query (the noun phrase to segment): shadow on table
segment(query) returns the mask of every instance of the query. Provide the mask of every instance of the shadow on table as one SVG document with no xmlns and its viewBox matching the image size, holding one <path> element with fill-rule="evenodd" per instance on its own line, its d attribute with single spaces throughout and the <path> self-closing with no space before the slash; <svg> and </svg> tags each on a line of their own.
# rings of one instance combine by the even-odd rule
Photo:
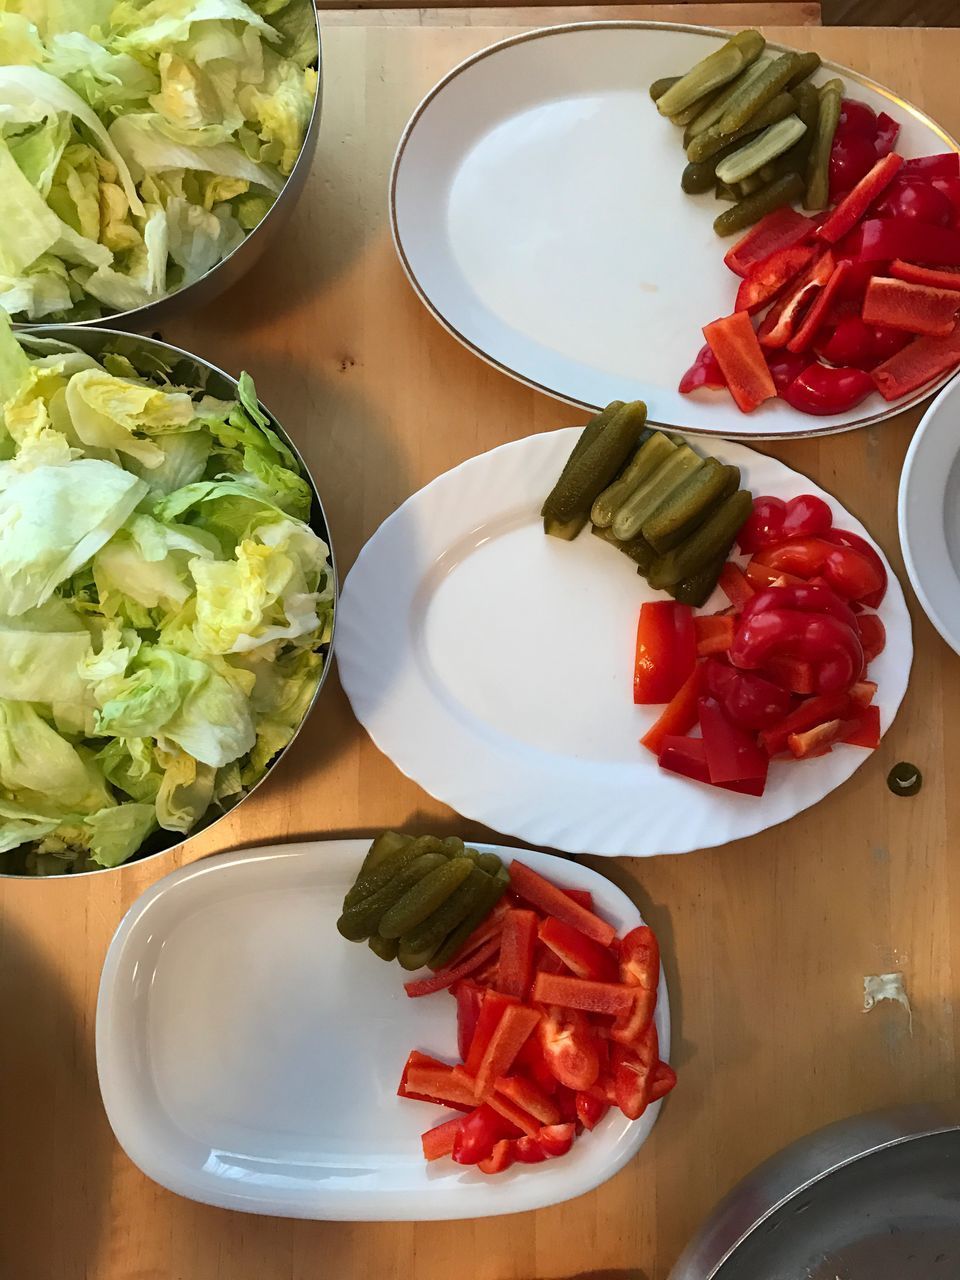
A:
<svg viewBox="0 0 960 1280">
<path fill-rule="evenodd" d="M 108 1124 L 99 1098 L 92 1024 L 83 1025 L 59 977 L 8 921 L 0 932 L 0 1134 L 0 1276 L 5 1280 L 86 1280 L 103 1231 L 108 1197 L 110 1143 L 104 1139 Z"/>
</svg>

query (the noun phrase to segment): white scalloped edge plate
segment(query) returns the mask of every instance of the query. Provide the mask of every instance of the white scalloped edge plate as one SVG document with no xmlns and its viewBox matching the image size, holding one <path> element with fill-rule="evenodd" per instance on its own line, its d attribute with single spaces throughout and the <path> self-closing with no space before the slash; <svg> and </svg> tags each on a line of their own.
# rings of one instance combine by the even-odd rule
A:
<svg viewBox="0 0 960 1280">
<path fill-rule="evenodd" d="M 99 1082 L 107 1116 L 121 1146 L 144 1174 L 176 1193 L 207 1204 L 259 1214 L 333 1220 L 429 1220 L 488 1216 L 542 1208 L 590 1191 L 620 1170 L 645 1142 L 660 1110 L 659 1101 L 634 1123 L 613 1110 L 563 1158 L 489 1177 L 446 1159 L 425 1163 L 418 1135 L 455 1113 L 395 1097 L 404 1062 L 413 1048 L 456 1061 L 456 1004 L 446 992 L 410 1000 L 401 986 L 409 974 L 376 958 L 365 945 L 347 943 L 335 929 L 345 893 L 353 882 L 370 841 L 356 839 L 291 844 L 223 854 L 186 866 L 155 883 L 132 905 L 113 938 L 104 963 L 97 1007 L 96 1039 Z M 590 890 L 597 909 L 621 934 L 643 923 L 637 908 L 619 888 L 587 867 L 540 853 L 479 844 L 510 862 L 515 856 L 563 886 Z M 661 974 L 656 1015 L 661 1057 L 670 1057 L 670 1012 L 665 980 Z"/>
<path fill-rule="evenodd" d="M 339 607 L 336 653 L 341 680 L 358 718 L 379 748 L 425 790 L 469 818 L 532 843 L 577 853 L 647 856 L 715 846 L 762 831 L 801 812 L 845 781 L 870 753 L 843 745 L 825 757 L 801 762 L 773 762 L 764 797 L 748 797 L 698 784 L 664 772 L 638 741 L 660 710 L 632 704 L 632 671 L 639 605 L 664 595 L 651 590 L 626 558 L 586 531 L 571 544 L 544 536 L 538 511 L 580 433 L 576 427 L 528 437 L 475 457 L 431 482 L 393 513 L 364 547 L 344 586 Z M 694 448 L 741 468 L 742 483 L 754 492 L 787 498 L 809 491 L 826 499 L 840 525 L 870 540 L 867 531 L 829 494 L 779 461 L 733 443 L 689 437 Z M 901 588 L 887 563 L 890 587 L 880 610 L 888 645 L 869 670 L 878 683 L 882 730 L 889 728 L 906 689 L 913 654 L 910 622 Z M 726 604 L 718 590 L 708 612 Z"/>
</svg>

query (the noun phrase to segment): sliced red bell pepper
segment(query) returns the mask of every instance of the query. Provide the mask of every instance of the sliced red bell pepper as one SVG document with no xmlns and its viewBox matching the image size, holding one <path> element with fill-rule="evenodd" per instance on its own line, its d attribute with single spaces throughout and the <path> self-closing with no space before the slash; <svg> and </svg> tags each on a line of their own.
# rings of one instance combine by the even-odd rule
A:
<svg viewBox="0 0 960 1280">
<path fill-rule="evenodd" d="M 517 998 L 488 988 L 485 992 L 469 1050 L 464 1059 L 464 1068 L 469 1075 L 475 1078 L 495 1032 L 504 1013 L 508 1007 L 517 1004 Z"/>
<path fill-rule="evenodd" d="M 791 352 L 785 347 L 779 348 L 765 348 L 765 357 L 776 387 L 778 395 L 782 397 L 784 391 L 807 366 L 809 362 L 809 355 Z"/>
<path fill-rule="evenodd" d="M 825 249 L 808 267 L 766 314 L 758 330 L 758 342 L 765 348 L 786 348 L 789 341 L 799 324 L 806 308 L 834 274 L 836 264 L 834 256 L 830 249 Z"/>
<path fill-rule="evenodd" d="M 742 310 L 704 326 L 703 334 L 718 360 L 734 400 L 742 412 L 749 413 L 766 400 L 776 396 L 776 389 L 765 361 L 749 316 Z"/>
<path fill-rule="evenodd" d="M 777 685 L 754 672 L 739 671 L 725 663 L 714 659 L 704 664 L 706 689 L 718 701 L 731 722 L 754 733 L 779 722 L 790 710 L 793 704 L 790 694 Z"/>
<path fill-rule="evenodd" d="M 430 978 L 414 980 L 404 984 L 405 993 L 412 998 L 425 996 L 452 986 L 461 979 L 481 969 L 482 965 L 499 950 L 499 935 L 478 948 L 460 964 L 437 972 Z"/>
<path fill-rule="evenodd" d="M 618 1017 L 610 1031 L 610 1038 L 618 1043 L 633 1044 L 645 1033 L 655 1013 L 660 972 L 660 951 L 656 936 L 648 926 L 639 926 L 628 933 L 623 939 L 620 962 L 620 980 L 634 992 L 634 1003 L 628 1014 Z"/>
<path fill-rule="evenodd" d="M 508 1123 L 523 1134 L 534 1135 L 540 1126 L 540 1122 L 522 1108 L 498 1092 L 491 1092 L 487 1097 L 486 1101 L 489 1106 Z"/>
<path fill-rule="evenodd" d="M 478 1162 L 477 1167 L 483 1174 L 494 1175 L 503 1172 L 513 1164 L 515 1153 L 514 1140 L 508 1139 L 502 1139 L 495 1143 L 491 1154 Z"/>
<path fill-rule="evenodd" d="M 496 1093 L 508 1099 L 542 1124 L 553 1124 L 560 1122 L 561 1114 L 557 1107 L 534 1083 L 519 1076 L 507 1076 L 496 1080 Z"/>
<path fill-rule="evenodd" d="M 704 747 L 702 738 L 676 737 L 666 737 L 662 746 L 659 761 L 660 767 L 706 785 L 712 785 Z M 754 796 L 761 796 L 766 783 L 761 779 L 754 779 L 745 782 L 720 784 L 723 789 Z"/>
<path fill-rule="evenodd" d="M 503 1011 L 476 1072 L 476 1097 L 485 1099 L 492 1092 L 494 1083 L 499 1077 L 507 1075 L 522 1045 L 534 1030 L 541 1016 L 537 1010 L 515 1004 L 509 1006 Z"/>
<path fill-rule="evenodd" d="M 759 551 L 755 557 L 756 562 L 778 572 L 785 571 L 808 581 L 816 575 L 821 575 L 826 586 L 844 600 L 871 601 L 879 591 L 881 600 L 886 586 L 886 571 L 878 555 L 860 538 L 855 546 L 845 531 L 827 530 L 821 537 L 796 539 Z"/>
<path fill-rule="evenodd" d="M 798 411 L 814 415 L 831 415 L 845 412 L 862 402 L 874 389 L 874 380 L 871 375 L 857 368 L 832 368 L 820 362 L 813 362 L 782 393 L 783 398 Z"/>
<path fill-rule="evenodd" d="M 803 353 L 811 347 L 815 337 L 825 322 L 831 306 L 846 277 L 852 269 L 852 263 L 847 260 L 840 260 L 836 265 L 831 277 L 817 295 L 805 316 L 787 343 L 788 350 L 795 353 Z"/>
<path fill-rule="evenodd" d="M 834 245 L 862 219 L 867 210 L 893 180 L 903 163 L 903 158 L 896 154 L 889 154 L 877 161 L 871 169 L 836 207 L 820 227 L 817 234 L 823 240 Z"/>
<path fill-rule="evenodd" d="M 849 694 L 850 699 L 859 708 L 865 708 L 872 703 L 878 688 L 877 682 L 869 680 L 861 680 L 851 687 Z"/>
<path fill-rule="evenodd" d="M 723 567 L 717 583 L 735 610 L 741 609 L 754 594 L 754 590 L 746 578 L 741 567 L 729 560 Z"/>
<path fill-rule="evenodd" d="M 894 259 L 889 265 L 889 273 L 894 278 L 912 283 L 931 286 L 942 289 L 960 291 L 960 268 L 934 268 Z"/>
<path fill-rule="evenodd" d="M 506 913 L 509 909 L 510 904 L 507 897 L 501 897 L 490 913 L 477 927 L 451 959 L 447 968 L 453 968 L 467 961 L 480 946 L 492 939 L 499 939 Z"/>
<path fill-rule="evenodd" d="M 546 915 L 552 915 L 574 926 L 587 935 L 605 946 L 609 946 L 616 936 L 616 930 L 600 917 L 571 900 L 564 891 L 515 858 L 510 867 L 511 886 L 519 896 Z"/>
<path fill-rule="evenodd" d="M 593 981 L 565 975 L 553 975 L 539 972 L 534 983 L 533 998 L 540 1003 L 597 1014 L 610 1015 L 624 1015 L 631 1010 L 634 1000 L 634 993 L 625 984 Z"/>
<path fill-rule="evenodd" d="M 921 176 L 929 179 L 943 177 L 953 177 L 960 176 L 960 155 L 956 151 L 906 159 L 901 173 L 905 176 Z"/>
<path fill-rule="evenodd" d="M 722 389 L 726 387 L 726 380 L 720 367 L 708 344 L 704 344 L 690 367 L 684 374 L 679 384 L 679 391 L 684 394 L 689 394 L 698 389 Z"/>
<path fill-rule="evenodd" d="M 716 785 L 733 782 L 765 781 L 770 760 L 757 744 L 755 735 L 730 721 L 713 698 L 703 698 L 700 704 L 699 714 L 707 763 L 711 782 Z"/>
<path fill-rule="evenodd" d="M 789 207 L 783 207 L 772 212 L 753 225 L 726 253 L 724 261 L 729 269 L 742 277 L 747 275 L 752 268 L 774 253 L 811 237 L 815 228 L 815 223 Z"/>
<path fill-rule="evenodd" d="M 877 156 L 881 158 L 891 153 L 895 146 L 902 126 L 885 112 L 880 112 L 877 117 L 877 129 L 874 138 L 874 145 Z"/>
<path fill-rule="evenodd" d="M 960 296 L 956 291 L 885 277 L 874 277 L 868 286 L 863 307 L 863 320 L 869 324 L 879 324 L 901 329 L 912 333 L 944 336 L 952 332 L 960 305 Z"/>
<path fill-rule="evenodd" d="M 830 335 L 814 346 L 818 354 L 831 365 L 870 370 L 906 345 L 911 339 L 910 335 L 902 330 L 865 323 L 859 312 L 862 308 L 862 298 L 857 314 L 842 317 L 833 324 L 828 323 L 822 331 Z"/>
<path fill-rule="evenodd" d="M 571 1122 L 575 1124 L 577 1120 L 576 1105 L 576 1091 L 558 1083 L 555 1097 L 563 1122 Z M 605 1070 L 609 1064 L 609 1046 L 607 1041 L 597 1036 L 601 1070 Z"/>
<path fill-rule="evenodd" d="M 839 719 L 825 722 L 805 731 L 790 734 L 787 741 L 790 752 L 797 759 L 813 758 L 827 753 L 840 738 L 844 722 Z"/>
<path fill-rule="evenodd" d="M 457 1110 L 470 1111 L 475 1107 L 475 1098 L 453 1076 L 453 1068 L 443 1062 L 414 1050 L 409 1054 L 397 1091 L 397 1096 L 410 1100 L 422 1101 Z"/>
<path fill-rule="evenodd" d="M 476 1164 L 490 1157 L 497 1142 L 514 1135 L 517 1130 L 487 1104 L 482 1104 L 460 1121 L 460 1127 L 455 1136 L 452 1157 L 455 1162 L 463 1164 Z"/>
<path fill-rule="evenodd" d="M 873 592 L 857 597 L 861 603 L 872 609 L 877 609 L 885 596 L 887 585 L 887 573 L 883 560 L 872 545 L 864 538 L 848 530 L 834 528 L 822 535 L 824 539 L 840 546 L 852 548 L 866 558 L 872 566 L 881 585 Z M 835 572 L 839 573 L 839 565 Z"/>
<path fill-rule="evenodd" d="M 760 742 L 771 757 L 787 750 L 789 736 L 794 733 L 801 733 L 831 719 L 848 719 L 851 714 L 851 698 L 846 692 L 809 698 L 792 711 L 777 725 L 760 733 Z"/>
<path fill-rule="evenodd" d="M 531 1164 L 543 1162 L 547 1159 L 547 1154 L 537 1141 L 535 1137 L 524 1135 L 521 1137 L 513 1140 L 513 1154 L 516 1161 L 522 1163 Z"/>
<path fill-rule="evenodd" d="M 759 496 L 753 499 L 752 512 L 740 529 L 737 536 L 737 542 L 741 550 L 748 554 L 782 540 L 782 528 L 786 510 L 786 503 L 779 498 L 768 496 Z"/>
<path fill-rule="evenodd" d="M 753 559 L 746 567 L 744 572 L 747 579 L 757 593 L 775 585 L 790 585 L 800 582 L 799 578 L 784 571 L 773 569 Z"/>
<path fill-rule="evenodd" d="M 735 619 L 729 615 L 699 615 L 694 618 L 694 625 L 697 643 L 697 655 L 703 657 L 725 652 L 732 644 L 735 627 Z"/>
<path fill-rule="evenodd" d="M 611 1052 L 611 1058 L 617 1102 L 622 1112 L 630 1119 L 638 1119 L 650 1101 L 653 1080 L 659 1060 L 658 1041 L 655 1023 L 651 1022 L 644 1036 L 634 1045 L 613 1044 Z"/>
<path fill-rule="evenodd" d="M 501 992 L 522 999 L 526 997 L 533 977 L 534 959 L 539 923 L 537 914 L 530 910 L 515 908 L 507 912 L 501 937 L 497 985 Z"/>
<path fill-rule="evenodd" d="M 753 314 L 760 310 L 774 299 L 809 263 L 817 252 L 817 245 L 801 243 L 779 250 L 753 267 L 739 286 L 736 298 L 735 309 Z"/>
<path fill-rule="evenodd" d="M 470 979 L 464 979 L 456 984 L 452 991 L 457 1003 L 458 1052 L 461 1059 L 466 1061 L 478 1022 L 485 992 L 478 983 Z"/>
<path fill-rule="evenodd" d="M 940 337 L 924 336 L 917 338 L 899 352 L 873 370 L 873 379 L 881 395 L 888 401 L 892 401 L 921 388 L 941 375 L 950 371 L 960 364 L 960 324 L 950 334 Z"/>
<path fill-rule="evenodd" d="M 540 924 L 539 935 L 541 940 L 564 964 L 575 976 L 603 982 L 615 981 L 618 975 L 618 963 L 610 949 L 601 945 L 571 925 L 554 917 L 549 917 Z"/>
<path fill-rule="evenodd" d="M 592 1131 L 602 1119 L 609 1109 L 608 1104 L 586 1092 L 581 1091 L 576 1094 L 576 1109 L 578 1119 L 585 1129 Z"/>
<path fill-rule="evenodd" d="M 588 911 L 594 913 L 594 907 L 592 893 L 588 890 L 570 888 L 566 888 L 561 891 L 573 901 Z"/>
<path fill-rule="evenodd" d="M 677 1078 L 675 1070 L 667 1063 L 659 1061 L 655 1070 L 651 1085 L 649 1102 L 653 1103 L 668 1094 L 676 1086 Z"/>
<path fill-rule="evenodd" d="M 538 1132 L 535 1139 L 548 1158 L 556 1158 L 566 1154 L 571 1148 L 575 1134 L 575 1125 L 569 1121 L 568 1123 L 543 1126 Z"/>
<path fill-rule="evenodd" d="M 424 1132 L 421 1136 L 421 1140 L 424 1157 L 427 1161 L 432 1161 L 443 1157 L 452 1155 L 457 1137 L 463 1122 L 460 1117 L 454 1117 Z"/>
<path fill-rule="evenodd" d="M 544 1054 L 539 1034 L 535 1034 L 527 1039 L 519 1052 L 515 1061 L 516 1072 L 522 1072 L 537 1085 L 542 1092 L 551 1095 L 556 1093 L 558 1082 L 551 1070 Z"/>
<path fill-rule="evenodd" d="M 806 697 L 817 693 L 817 683 L 813 663 L 782 656 L 768 661 L 766 671 L 770 681 L 787 693 Z"/>
<path fill-rule="evenodd" d="M 558 1082 L 572 1090 L 588 1090 L 596 1081 L 600 1072 L 600 1048 L 597 1036 L 585 1015 L 576 1010 L 553 1006 L 546 1009 L 537 1030 L 537 1035 L 546 1063 Z"/>
<path fill-rule="evenodd" d="M 655 722 L 639 742 L 658 756 L 664 737 L 687 733 L 697 722 L 698 701 L 703 691 L 703 679 L 702 666 L 698 664 Z"/>
<path fill-rule="evenodd" d="M 844 722 L 840 739 L 843 743 L 862 747 L 869 750 L 876 749 L 880 742 L 880 708 L 875 705 L 858 708 L 854 717 Z"/>
<path fill-rule="evenodd" d="M 858 256 L 864 262 L 890 261 L 896 259 L 938 266 L 960 265 L 960 231 L 950 227 L 934 226 L 909 217 L 870 219 L 860 225 Z"/>
<path fill-rule="evenodd" d="M 634 702 L 637 706 L 669 702 L 689 676 L 696 662 L 696 641 L 690 607 L 670 600 L 643 603 L 638 620 L 634 676 Z"/>
<path fill-rule="evenodd" d="M 867 613 L 857 615 L 857 628 L 864 651 L 864 661 L 866 666 L 882 653 L 886 644 L 886 631 L 883 623 L 877 614 Z"/>
</svg>

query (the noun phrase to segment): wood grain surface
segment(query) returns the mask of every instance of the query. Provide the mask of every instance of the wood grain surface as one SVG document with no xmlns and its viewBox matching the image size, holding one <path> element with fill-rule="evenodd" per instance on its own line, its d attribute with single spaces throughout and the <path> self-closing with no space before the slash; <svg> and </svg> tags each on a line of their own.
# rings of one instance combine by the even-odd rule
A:
<svg viewBox="0 0 960 1280">
<path fill-rule="evenodd" d="M 320 0 L 321 22 L 325 28 L 335 25 L 360 26 L 431 26 L 520 27 L 525 28 L 592 20 L 600 13 L 607 20 L 653 21 L 718 26 L 741 26 L 754 24 L 756 12 L 742 2 L 732 3 L 709 0 L 705 3 L 645 4 L 604 5 L 601 11 L 592 6 L 554 4 L 526 7 L 487 7 L 483 8 L 441 7 L 426 8 L 410 5 L 385 9 L 359 3 L 352 7 L 343 7 L 342 0 Z M 821 6 L 808 0 L 764 3 L 763 14 L 768 23 L 787 26 L 820 25 Z"/>
<path fill-rule="evenodd" d="M 728 847 L 679 857 L 593 862 L 632 894 L 661 937 L 675 1023 L 674 1053 L 681 1080 L 650 1140 L 630 1166 L 599 1190 L 562 1207 L 504 1219 L 441 1224 L 334 1224 L 253 1218 L 193 1204 L 150 1183 L 116 1146 L 99 1100 L 94 1055 L 95 1006 L 101 961 L 119 918 L 144 888 L 184 862 L 218 850 L 297 838 L 366 834 L 386 825 L 483 835 L 408 782 L 369 742 L 332 677 L 296 748 L 248 805 L 182 850 L 109 874 L 56 882 L 0 880 L 0 1276 L 5 1280 L 353 1280 L 364 1276 L 424 1280 L 553 1280 L 597 1273 L 623 1280 L 661 1280 L 715 1200 L 756 1163 L 813 1127 L 871 1107 L 956 1095 L 958 1088 L 960 949 L 960 793 L 950 780 L 960 757 L 959 661 L 935 634 L 910 595 L 918 651 L 904 708 L 881 747 L 847 784 L 790 824 Z M 581 421 L 581 414 L 518 385 L 466 352 L 431 319 L 407 285 L 394 255 L 386 220 L 386 182 L 398 133 L 417 100 L 450 66 L 507 32 L 499 29 L 335 28 L 325 34 L 324 121 L 310 184 L 285 234 L 248 278 L 219 302 L 164 333 L 234 373 L 250 368 L 260 391 L 304 451 L 324 496 L 343 573 L 385 516 L 433 476 L 501 442 Z M 770 37 L 820 52 L 890 84 L 958 135 L 960 31 L 770 29 Z M 833 438 L 770 444 L 769 450 L 837 494 L 875 533 L 900 573 L 896 520 L 897 476 L 918 412 L 877 427 Z M 890 1003 L 862 1013 L 863 975 L 902 969 L 914 1011 L 912 1033 L 903 1009 Z M 887 770 L 901 758 L 921 766 L 926 785 L 914 800 L 895 799 L 883 785 Z"/>
</svg>

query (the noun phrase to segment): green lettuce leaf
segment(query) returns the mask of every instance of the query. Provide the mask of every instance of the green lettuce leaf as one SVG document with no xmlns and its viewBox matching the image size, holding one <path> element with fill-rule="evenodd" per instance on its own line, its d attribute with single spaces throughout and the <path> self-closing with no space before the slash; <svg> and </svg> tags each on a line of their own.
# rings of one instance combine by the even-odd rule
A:
<svg viewBox="0 0 960 1280">
<path fill-rule="evenodd" d="M 194 408 L 190 395 L 184 392 L 166 392 L 143 382 L 118 377 L 98 368 L 75 373 L 66 389 L 66 405 L 78 437 L 83 444 L 112 449 L 136 459 L 146 467 L 159 466 L 164 462 L 164 454 L 148 436 L 171 431 L 180 431 L 194 420 Z"/>
<path fill-rule="evenodd" d="M 127 803 L 104 809 L 87 817 L 83 824 L 87 836 L 90 858 L 100 866 L 110 868 L 120 865 L 139 849 L 147 837 L 158 826 L 155 806 L 151 803 Z"/>
<path fill-rule="evenodd" d="M 18 794 L 25 802 L 41 802 L 45 807 L 59 809 L 63 813 L 92 813 L 113 803 L 105 781 L 91 753 L 74 747 L 37 713 L 29 703 L 0 699 L 0 784 L 6 791 Z"/>
</svg>

